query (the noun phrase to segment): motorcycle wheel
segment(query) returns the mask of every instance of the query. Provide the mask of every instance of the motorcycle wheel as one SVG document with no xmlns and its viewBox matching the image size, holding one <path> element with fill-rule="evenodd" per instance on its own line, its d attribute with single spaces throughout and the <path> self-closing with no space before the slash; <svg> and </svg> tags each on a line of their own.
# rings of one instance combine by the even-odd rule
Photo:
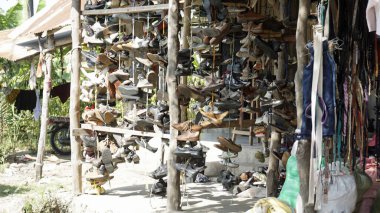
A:
<svg viewBox="0 0 380 213">
<path fill-rule="evenodd" d="M 51 131 L 50 139 L 50 143 L 52 148 L 57 154 L 64 155 L 70 155 L 71 152 L 70 141 L 69 127 L 63 126 L 56 129 L 52 132 Z M 62 140 L 68 140 L 68 143 L 63 143 L 59 141 Z"/>
</svg>

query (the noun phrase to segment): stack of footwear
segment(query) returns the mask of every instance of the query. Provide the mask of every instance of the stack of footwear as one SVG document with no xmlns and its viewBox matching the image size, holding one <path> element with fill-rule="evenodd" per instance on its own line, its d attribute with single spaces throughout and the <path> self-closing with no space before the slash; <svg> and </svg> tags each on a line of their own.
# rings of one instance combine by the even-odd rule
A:
<svg viewBox="0 0 380 213">
<path fill-rule="evenodd" d="M 192 26 L 188 40 L 190 48 L 179 49 L 175 74 L 178 78 L 189 76 L 187 85 L 179 84 L 176 91 L 180 105 L 189 106 L 197 112 L 194 119 L 173 125 L 180 133 L 177 138 L 178 148 L 174 151 L 179 160 L 176 167 L 192 180 L 204 169 L 205 148 L 199 142 L 201 133 L 204 128 L 224 126 L 228 121 L 256 117 L 254 132 L 256 137 L 265 137 L 271 129 L 286 135 L 295 130 L 294 84 L 286 80 L 277 82 L 272 74 L 272 65 L 276 63 L 280 51 L 287 49 L 284 43 L 290 40 L 288 33 L 294 31 L 294 25 L 280 22 L 274 18 L 255 13 L 250 9 L 243 12 L 240 7 L 232 14 L 225 5 L 230 3 L 217 0 L 203 0 L 200 10 L 196 9 L 194 16 L 200 18 L 198 27 Z M 95 125 L 110 126 L 146 132 L 157 132 L 157 127 L 163 133 L 168 133 L 170 126 L 167 86 L 165 77 L 168 63 L 168 24 L 167 17 L 161 17 L 160 12 L 139 13 L 135 15 L 124 14 L 83 16 L 83 32 L 84 42 L 82 54 L 82 74 L 86 77 L 81 86 L 81 100 L 100 107 L 85 110 L 82 115 L 84 122 Z M 95 159 L 95 147 L 99 147 L 94 138 L 83 137 L 85 148 L 84 156 L 88 162 L 98 162 L 93 166 L 98 174 L 107 175 L 112 173 L 117 163 L 126 162 L 138 164 L 141 160 L 136 151 L 140 147 L 156 153 L 158 148 L 150 146 L 150 137 L 113 135 L 107 134 L 107 141 L 101 150 L 101 159 Z M 219 156 L 222 164 L 229 168 L 236 168 L 240 166 L 233 160 L 241 150 L 241 146 L 224 137 L 218 137 L 219 144 L 215 146 L 224 152 Z M 86 2 L 84 10 L 92 10 L 157 4 L 143 0 L 134 1 L 112 0 L 92 0 Z M 162 195 L 166 194 L 166 183 L 162 178 L 166 176 L 168 170 L 162 165 L 150 175 L 159 181 L 154 185 L 152 193 Z M 225 173 L 223 181 L 226 190 L 236 183 L 234 175 Z M 120 100 L 123 104 L 122 114 L 115 108 Z M 208 18 L 207 28 L 202 21 L 201 16 Z"/>
<path fill-rule="evenodd" d="M 231 158 L 235 158 L 237 157 L 237 153 L 241 151 L 242 149 L 240 145 L 236 144 L 229 139 L 228 139 L 224 137 L 218 137 L 217 139 L 219 143 L 214 145 L 217 148 L 223 151 L 224 152 L 220 155 L 218 157 L 222 159 L 221 164 L 226 166 L 230 168 L 235 168 L 239 167 L 239 164 L 231 160 Z"/>
<path fill-rule="evenodd" d="M 191 50 L 189 49 L 181 49 L 178 53 L 178 63 L 176 72 L 176 76 L 187 76 L 191 75 L 194 69 L 194 67 L 192 63 L 193 62 L 193 58 L 191 56 Z"/>
</svg>

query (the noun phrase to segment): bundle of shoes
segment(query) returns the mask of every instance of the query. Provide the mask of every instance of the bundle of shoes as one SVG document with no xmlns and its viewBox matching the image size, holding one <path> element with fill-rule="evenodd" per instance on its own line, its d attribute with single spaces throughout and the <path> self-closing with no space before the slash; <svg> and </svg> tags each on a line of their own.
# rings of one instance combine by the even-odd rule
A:
<svg viewBox="0 0 380 213">
<path fill-rule="evenodd" d="M 183 138 L 182 137 L 183 141 L 178 140 L 177 149 L 173 152 L 177 157 L 176 169 L 184 174 L 187 182 L 193 182 L 196 180 L 198 173 L 205 171 L 205 158 L 208 148 L 202 145 L 198 142 L 199 136 L 197 138 Z"/>
<path fill-rule="evenodd" d="M 238 183 L 238 179 L 237 178 L 231 171 L 227 170 L 221 170 L 217 178 L 217 182 L 220 183 L 222 183 L 223 189 L 229 191 L 227 190 L 231 190 L 235 184 L 236 185 Z"/>
<path fill-rule="evenodd" d="M 233 191 L 234 195 L 236 195 L 239 197 L 252 198 L 256 197 L 257 198 L 266 197 L 266 182 L 267 176 L 266 178 L 265 168 L 260 168 L 259 171 L 247 171 L 240 174 L 238 179 L 239 183 L 238 185 L 234 187 Z"/>
<path fill-rule="evenodd" d="M 152 185 L 151 192 L 152 194 L 157 195 L 164 197 L 166 195 L 166 191 L 167 183 L 166 179 L 164 179 L 167 175 L 168 173 L 166 164 L 160 164 L 160 166 L 155 170 L 149 174 L 149 178 L 150 177 L 159 181 Z"/>
</svg>

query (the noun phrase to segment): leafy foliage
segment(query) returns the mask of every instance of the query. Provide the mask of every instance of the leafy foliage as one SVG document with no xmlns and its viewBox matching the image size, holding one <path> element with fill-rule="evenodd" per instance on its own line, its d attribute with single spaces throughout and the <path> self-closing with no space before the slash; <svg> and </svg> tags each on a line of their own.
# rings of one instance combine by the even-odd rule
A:
<svg viewBox="0 0 380 213">
<path fill-rule="evenodd" d="M 4 163 L 7 156 L 18 149 L 27 149 L 33 152 L 36 150 L 39 138 L 40 122 L 34 120 L 32 112 L 27 111 L 15 112 L 15 106 L 6 102 L 4 94 L 0 92 L 0 164 Z M 16 62 L 12 62 L 4 59 L 0 59 L 0 87 L 6 87 L 18 89 L 29 89 L 29 85 L 28 85 L 31 67 L 33 63 L 37 68 L 37 58 L 33 59 L 25 60 Z M 54 86 L 70 81 L 70 74 L 65 70 L 66 64 L 60 61 L 63 57 L 70 50 L 69 46 L 65 48 L 57 49 L 53 54 L 53 58 L 52 81 Z M 22 17 L 22 4 L 17 4 L 5 13 L 0 13 L 0 30 L 12 28 L 20 24 Z M 67 116 L 69 112 L 69 102 L 62 104 L 58 98 L 52 98 L 49 103 L 49 116 Z M 42 90 L 43 78 L 37 78 L 37 88 Z M 45 1 L 40 1 L 39 10 L 44 6 Z M 49 148 L 48 137 L 46 143 L 48 150 Z"/>
<path fill-rule="evenodd" d="M 21 23 L 22 17 L 22 12 L 23 6 L 19 3 L 16 4 L 16 5 L 12 7 L 4 14 L 0 14 L 0 30 L 9 29 L 13 28 L 17 26 Z"/>
</svg>

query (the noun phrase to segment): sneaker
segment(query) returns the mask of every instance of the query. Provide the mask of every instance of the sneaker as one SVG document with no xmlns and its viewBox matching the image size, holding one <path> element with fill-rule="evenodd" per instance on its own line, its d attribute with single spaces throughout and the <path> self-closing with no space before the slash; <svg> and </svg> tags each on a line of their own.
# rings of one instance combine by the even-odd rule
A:
<svg viewBox="0 0 380 213">
<path fill-rule="evenodd" d="M 144 77 L 143 75 L 139 74 L 138 78 L 139 80 L 136 86 L 138 88 L 147 89 L 151 89 L 153 88 L 153 84 L 152 83 L 148 83 L 150 82 L 145 78 Z"/>
<path fill-rule="evenodd" d="M 134 58 L 140 63 L 144 65 L 149 68 L 151 68 L 153 66 L 153 62 L 148 59 L 138 57 Z"/>
<path fill-rule="evenodd" d="M 231 159 L 225 159 L 221 161 L 220 160 L 220 164 L 224 165 L 231 168 L 238 168 L 239 166 L 239 164 L 235 162 L 230 160 Z"/>
<path fill-rule="evenodd" d="M 217 156 L 222 159 L 236 158 L 238 156 L 237 153 L 225 152 L 224 152 L 220 155 Z"/>
<path fill-rule="evenodd" d="M 166 194 L 167 183 L 162 179 L 158 179 L 160 180 L 157 183 L 153 184 L 153 185 L 151 190 L 152 194 L 159 195 L 164 197 Z"/>
<path fill-rule="evenodd" d="M 269 124 L 269 115 L 267 111 L 263 113 L 263 115 L 257 118 L 256 119 L 255 123 L 256 125 L 263 124 Z"/>
<path fill-rule="evenodd" d="M 158 168 L 148 175 L 154 179 L 161 179 L 166 176 L 167 176 L 167 165 L 165 164 L 161 164 Z"/>
<path fill-rule="evenodd" d="M 135 142 L 141 147 L 146 149 L 154 153 L 157 152 L 158 148 L 153 147 L 149 145 L 148 141 L 144 138 L 140 137 L 142 138 L 136 138 Z"/>
</svg>

